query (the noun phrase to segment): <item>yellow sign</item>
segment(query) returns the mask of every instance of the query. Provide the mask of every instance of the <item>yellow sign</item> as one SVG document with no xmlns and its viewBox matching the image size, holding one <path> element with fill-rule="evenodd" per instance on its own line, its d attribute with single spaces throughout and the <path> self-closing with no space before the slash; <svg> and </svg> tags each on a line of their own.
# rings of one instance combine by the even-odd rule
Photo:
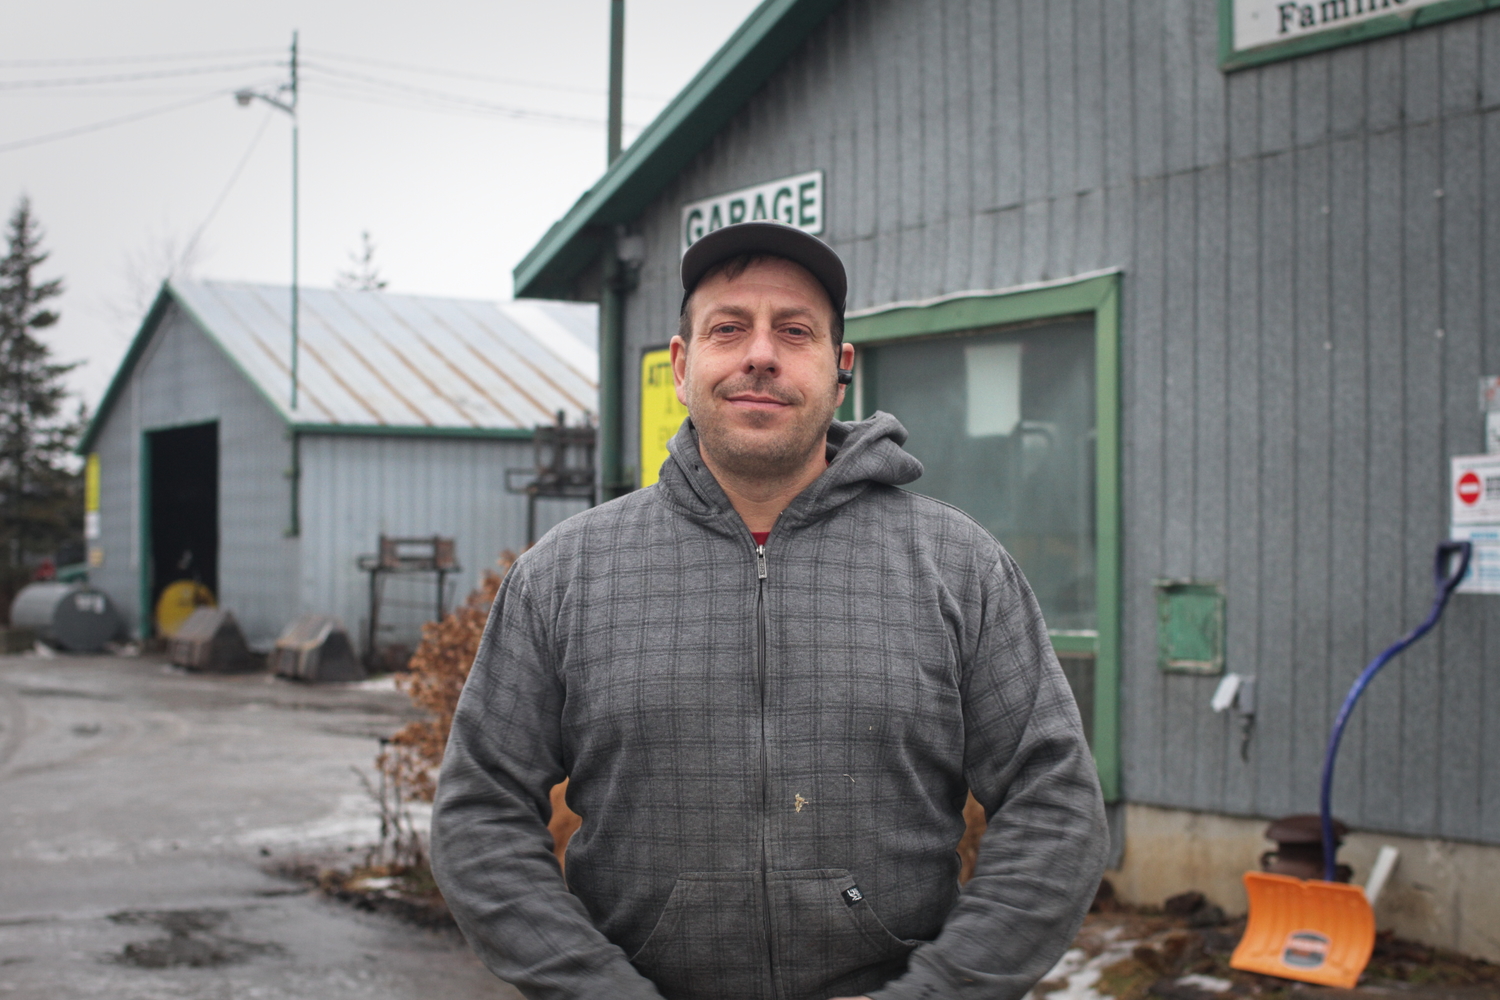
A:
<svg viewBox="0 0 1500 1000">
<path fill-rule="evenodd" d="M 85 468 L 85 512 L 96 512 L 100 510 L 100 461 L 98 453 L 91 453 L 87 456 Z"/>
<path fill-rule="evenodd" d="M 687 415 L 687 408 L 677 399 L 668 349 L 646 352 L 642 358 L 641 381 L 640 442 L 640 487 L 650 486 L 658 481 L 660 468 L 669 456 L 667 442 L 676 434 Z"/>
</svg>

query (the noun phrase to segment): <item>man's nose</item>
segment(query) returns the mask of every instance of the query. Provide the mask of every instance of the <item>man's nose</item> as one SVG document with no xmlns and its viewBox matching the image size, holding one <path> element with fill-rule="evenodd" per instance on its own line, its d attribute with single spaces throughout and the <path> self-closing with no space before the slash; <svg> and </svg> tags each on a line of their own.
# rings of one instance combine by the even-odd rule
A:
<svg viewBox="0 0 1500 1000">
<path fill-rule="evenodd" d="M 747 344 L 743 362 L 746 373 L 775 374 L 779 373 L 779 359 L 776 342 L 772 330 L 768 327 L 757 326 L 752 332 Z"/>
</svg>

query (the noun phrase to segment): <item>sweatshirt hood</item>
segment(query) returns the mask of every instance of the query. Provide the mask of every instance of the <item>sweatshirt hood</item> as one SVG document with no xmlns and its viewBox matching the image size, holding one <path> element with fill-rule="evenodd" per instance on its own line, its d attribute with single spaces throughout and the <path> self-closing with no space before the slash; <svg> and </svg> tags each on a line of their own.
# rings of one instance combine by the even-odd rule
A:
<svg viewBox="0 0 1500 1000">
<path fill-rule="evenodd" d="M 818 520 L 876 485 L 899 486 L 915 481 L 924 472 L 920 462 L 901 448 L 909 436 L 903 425 L 889 413 L 877 410 L 870 418 L 855 422 L 833 421 L 827 435 L 828 468 L 793 500 L 777 523 L 796 526 Z M 672 504 L 705 523 L 729 515 L 737 532 L 743 526 L 726 495 L 700 456 L 695 428 L 689 417 L 667 445 L 671 457 L 663 465 L 659 484 Z"/>
</svg>

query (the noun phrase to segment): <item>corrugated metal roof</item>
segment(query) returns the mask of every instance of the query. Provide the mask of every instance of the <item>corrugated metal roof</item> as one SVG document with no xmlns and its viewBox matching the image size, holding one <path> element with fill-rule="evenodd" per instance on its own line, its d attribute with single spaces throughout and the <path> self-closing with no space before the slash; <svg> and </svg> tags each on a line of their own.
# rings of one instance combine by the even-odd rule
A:
<svg viewBox="0 0 1500 1000">
<path fill-rule="evenodd" d="M 172 281 L 167 288 L 290 424 L 521 431 L 552 420 L 560 409 L 572 424 L 597 408 L 596 307 L 590 304 L 539 301 L 503 302 L 305 288 L 301 290 L 297 410 L 290 410 L 290 296 L 288 287 L 212 281 Z"/>
</svg>

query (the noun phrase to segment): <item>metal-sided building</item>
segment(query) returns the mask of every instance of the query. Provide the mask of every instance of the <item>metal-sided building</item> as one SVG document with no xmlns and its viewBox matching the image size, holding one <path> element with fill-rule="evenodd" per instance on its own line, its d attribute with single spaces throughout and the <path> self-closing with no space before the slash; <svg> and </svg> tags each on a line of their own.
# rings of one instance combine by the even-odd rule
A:
<svg viewBox="0 0 1500 1000">
<path fill-rule="evenodd" d="M 662 437 L 679 421 L 660 353 L 677 327 L 679 255 L 702 232 L 739 219 L 776 218 L 821 235 L 850 265 L 848 337 L 859 350 L 847 414 L 894 411 L 929 473 L 911 487 L 966 506 L 1015 553 L 1037 590 L 1086 719 L 1118 839 L 1116 889 L 1150 903 L 1189 887 L 1242 912 L 1240 873 L 1255 866 L 1268 818 L 1317 810 L 1319 766 L 1335 709 L 1361 667 L 1426 613 L 1435 545 L 1449 535 L 1449 457 L 1485 450 L 1476 377 L 1500 369 L 1500 300 L 1483 278 L 1500 258 L 1500 12 L 1490 0 L 1357 0 L 1307 4 L 1246 0 L 766 0 L 685 89 L 515 269 L 517 294 L 601 303 L 601 473 L 611 494 L 655 481 Z M 1500 959 L 1500 599 L 1461 593 L 1437 632 L 1378 677 L 1344 740 L 1334 810 L 1356 830 L 1343 854 L 1362 878 L 1382 842 L 1404 852 L 1377 914 L 1382 927 Z M 1255 678 L 1254 716 L 1209 707 L 1226 672 Z"/>
<path fill-rule="evenodd" d="M 151 635 L 154 601 L 173 579 L 197 578 L 238 618 L 252 646 L 264 649 L 300 613 L 336 615 L 363 648 L 368 623 L 369 577 L 357 560 L 376 551 L 379 535 L 453 537 L 462 573 L 447 578 L 449 607 L 505 549 L 519 551 L 526 543 L 527 497 L 506 489 L 524 483 L 535 466 L 533 430 L 563 414 L 570 424 L 582 423 L 596 409 L 596 308 L 579 303 L 474 301 L 354 291 L 301 290 L 296 408 L 292 408 L 289 289 L 236 283 L 172 281 L 162 288 L 81 442 L 98 486 L 88 518 L 90 577 L 122 610 L 136 636 Z M 436 607 L 436 579 L 429 575 L 388 586 L 381 641 L 411 645 Z M 580 501 L 545 501 L 538 512 L 541 529 L 582 508 Z"/>
</svg>

